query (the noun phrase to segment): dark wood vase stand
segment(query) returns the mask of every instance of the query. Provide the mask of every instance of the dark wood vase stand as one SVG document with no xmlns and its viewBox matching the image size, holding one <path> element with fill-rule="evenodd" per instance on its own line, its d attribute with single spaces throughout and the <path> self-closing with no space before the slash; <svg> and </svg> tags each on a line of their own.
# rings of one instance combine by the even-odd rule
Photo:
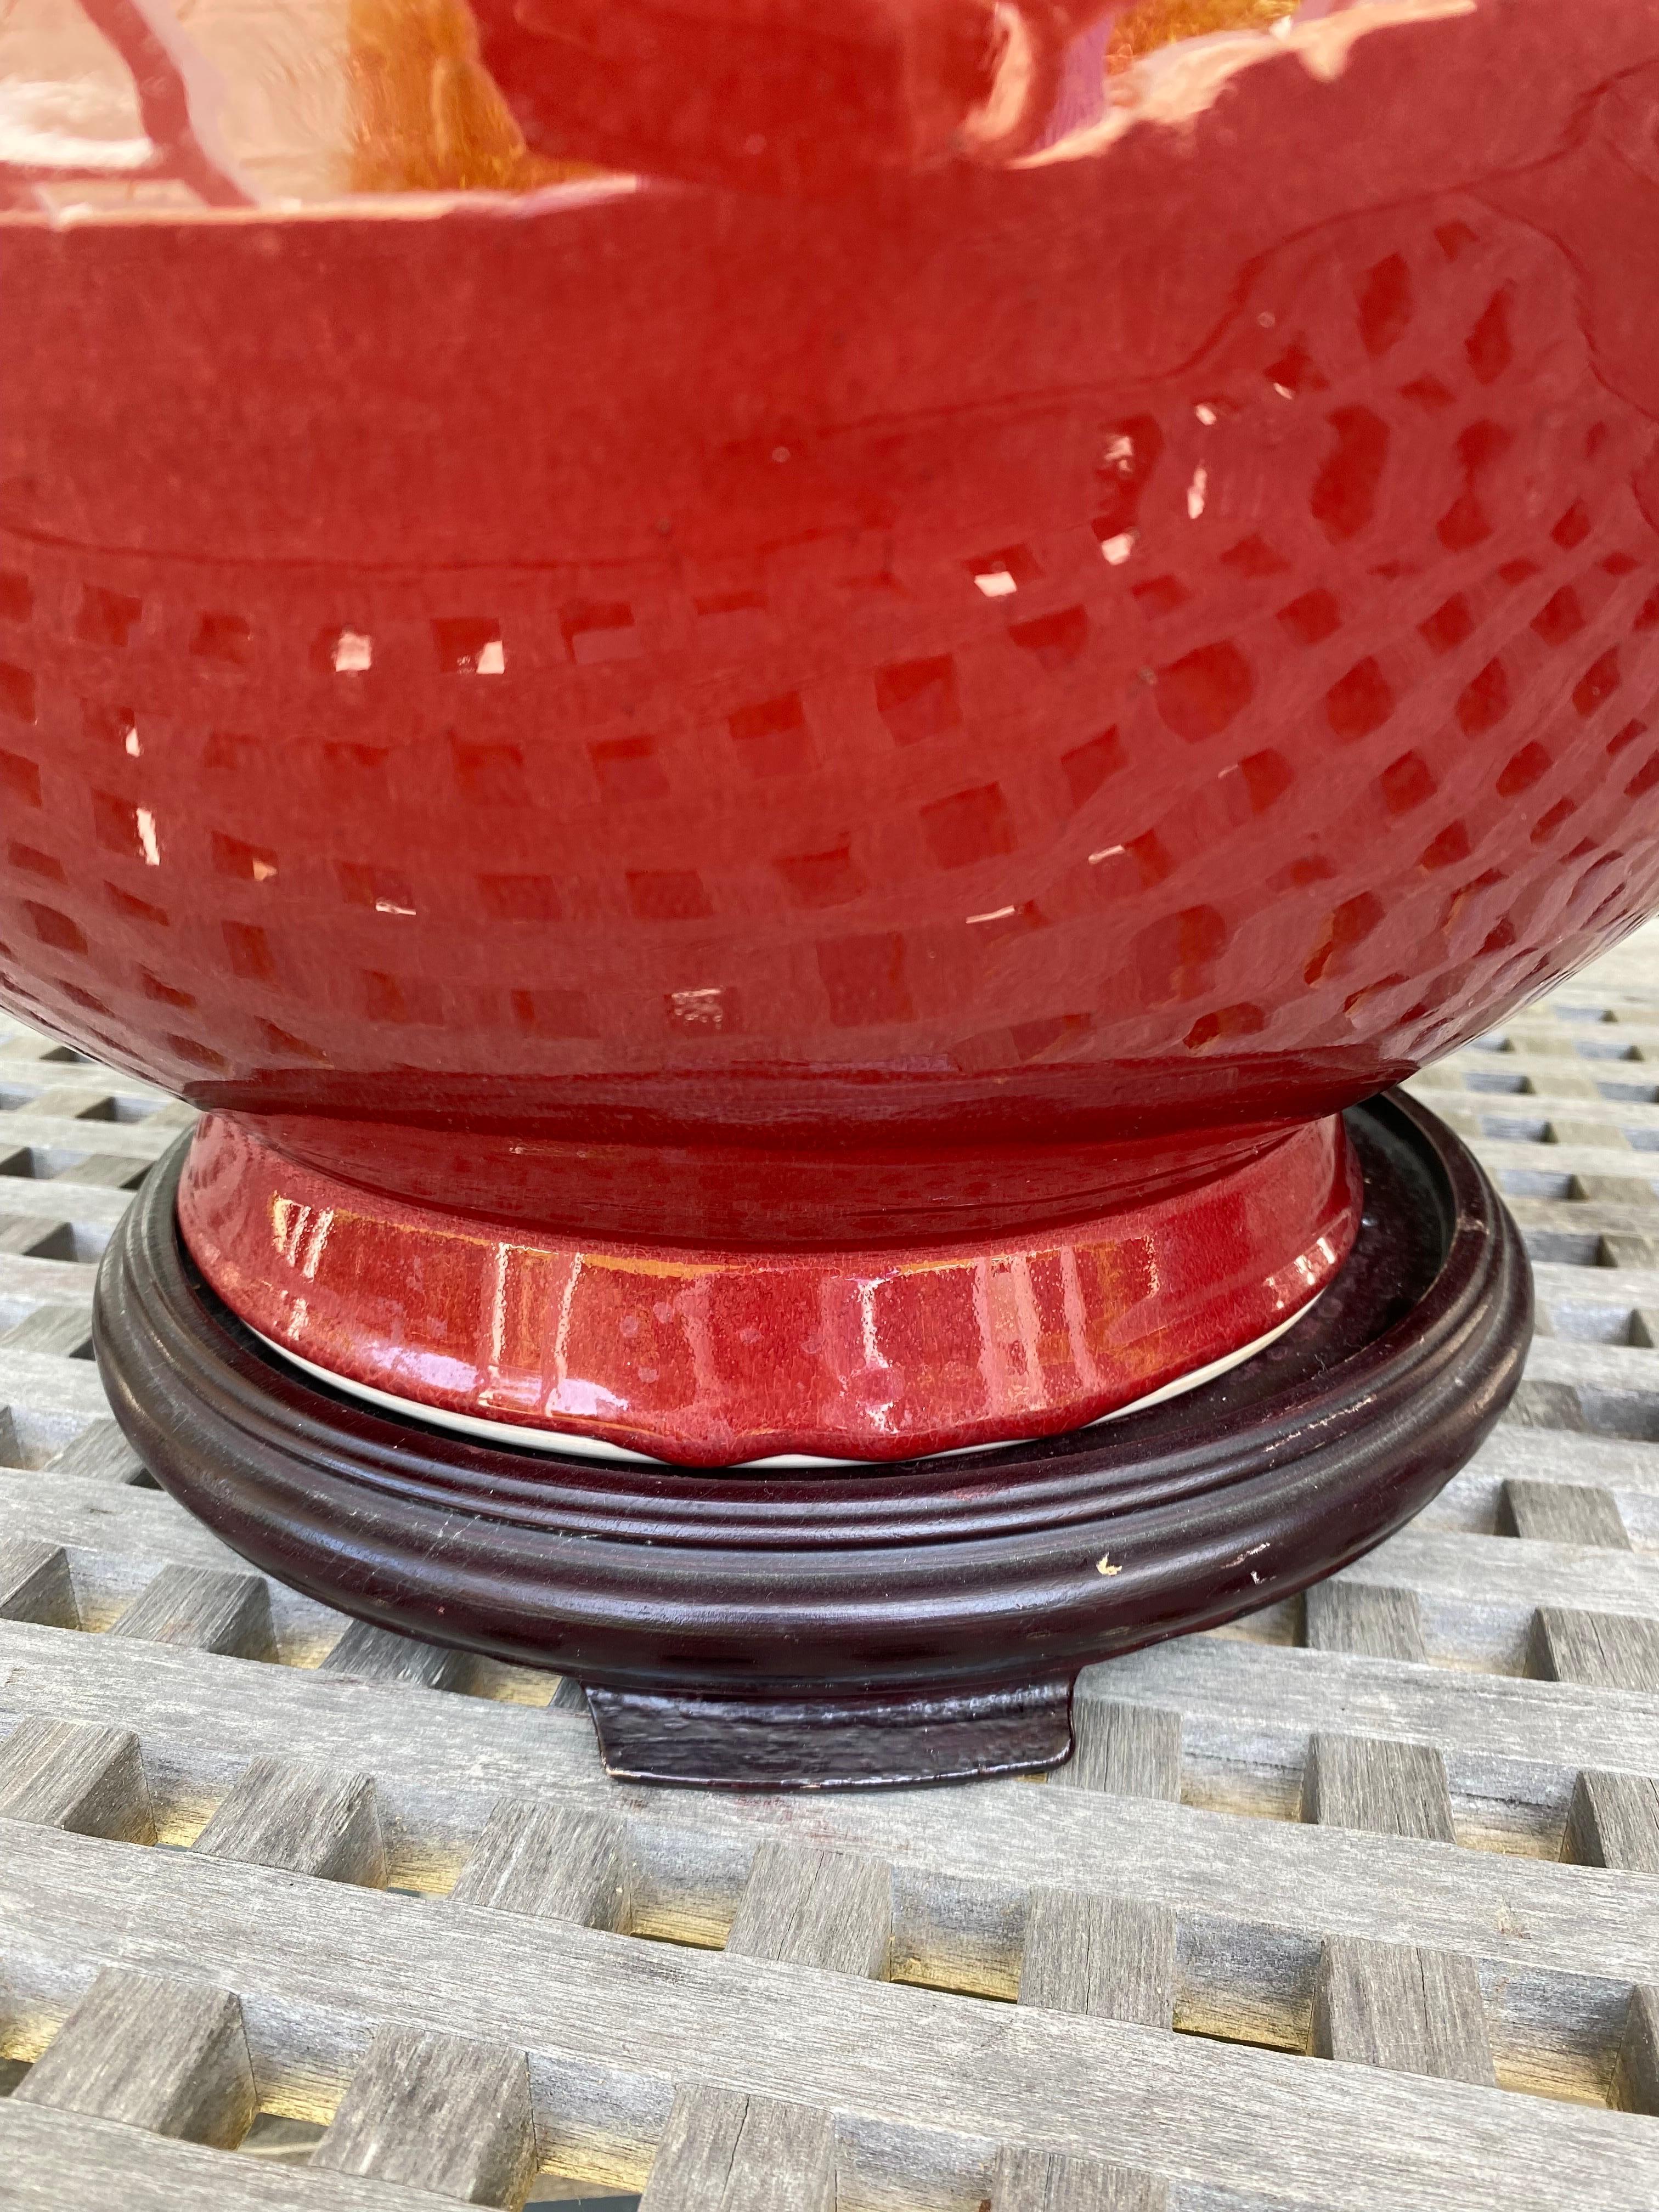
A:
<svg viewBox="0 0 1659 2212">
<path fill-rule="evenodd" d="M 691 1471 L 495 1448 L 382 1413 L 313 1382 L 269 1353 L 207 1287 L 179 1241 L 173 1210 L 183 1143 L 155 1170 L 104 1257 L 94 1311 L 96 1353 L 118 1419 L 157 1479 L 258 1567 L 353 1613 L 417 1636 L 574 1674 L 586 1688 L 607 1767 L 618 1777 L 768 1789 L 911 1783 L 1042 1769 L 1067 1757 L 1071 1683 L 1082 1665 L 1283 1599 L 1365 1552 L 1419 1510 L 1470 1456 L 1513 1392 L 1531 1333 L 1531 1278 L 1516 1231 L 1480 1169 L 1457 1137 L 1416 1102 L 1393 1092 L 1347 1117 L 1366 1176 L 1365 1220 L 1352 1255 L 1311 1314 L 1263 1354 L 1198 1391 L 1116 1421 L 1039 1442 L 854 1473 Z"/>
</svg>

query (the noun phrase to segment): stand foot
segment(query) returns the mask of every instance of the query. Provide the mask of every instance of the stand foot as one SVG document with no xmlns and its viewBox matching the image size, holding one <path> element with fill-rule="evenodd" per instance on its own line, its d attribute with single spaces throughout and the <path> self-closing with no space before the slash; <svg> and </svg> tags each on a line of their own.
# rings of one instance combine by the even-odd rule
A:
<svg viewBox="0 0 1659 2212">
<path fill-rule="evenodd" d="M 1043 1771 L 1063 1762 L 1073 1750 L 1070 1679 L 967 1696 L 797 1700 L 715 1698 L 591 1688 L 587 1696 L 605 1766 L 618 1779 L 765 1789 L 911 1784 Z"/>
</svg>

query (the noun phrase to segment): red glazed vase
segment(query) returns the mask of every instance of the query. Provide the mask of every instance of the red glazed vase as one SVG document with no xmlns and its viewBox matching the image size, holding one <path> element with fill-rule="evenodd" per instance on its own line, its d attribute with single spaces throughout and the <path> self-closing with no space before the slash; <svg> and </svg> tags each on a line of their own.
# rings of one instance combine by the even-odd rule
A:
<svg viewBox="0 0 1659 2212">
<path fill-rule="evenodd" d="M 180 1228 L 208 1282 L 259 1335 L 337 1382 L 489 1433 L 710 1464 L 783 1456 L 890 1460 L 1071 1428 L 1207 1372 L 1291 1322 L 1342 1264 L 1362 1199 L 1339 1113 L 1468 1038 L 1604 947 L 1659 903 L 1659 20 L 1647 0 L 857 0 L 833 15 L 803 0 L 323 0 L 172 13 L 158 0 L 22 0 L 0 29 L 0 996 L 25 1017 L 207 1109 L 180 1188 Z"/>
</svg>

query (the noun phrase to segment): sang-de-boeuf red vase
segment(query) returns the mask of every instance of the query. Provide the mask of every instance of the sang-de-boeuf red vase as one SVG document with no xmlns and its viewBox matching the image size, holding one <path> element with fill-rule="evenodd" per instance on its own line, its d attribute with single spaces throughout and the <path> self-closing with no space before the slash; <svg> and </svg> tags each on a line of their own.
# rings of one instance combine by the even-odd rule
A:
<svg viewBox="0 0 1659 2212">
<path fill-rule="evenodd" d="M 1288 1326 L 1343 1265 L 1363 1198 L 1340 1115 L 1539 993 L 1659 904 L 1659 14 L 1644 0 L 253 0 L 200 10 L 147 0 L 20 0 L 0 24 L 0 997 L 26 1017 L 204 1108 L 179 1194 L 181 1233 L 210 1285 L 260 1337 L 337 1383 L 481 1434 L 679 1461 L 890 1460 L 1073 1428 L 1212 1370 Z"/>
</svg>

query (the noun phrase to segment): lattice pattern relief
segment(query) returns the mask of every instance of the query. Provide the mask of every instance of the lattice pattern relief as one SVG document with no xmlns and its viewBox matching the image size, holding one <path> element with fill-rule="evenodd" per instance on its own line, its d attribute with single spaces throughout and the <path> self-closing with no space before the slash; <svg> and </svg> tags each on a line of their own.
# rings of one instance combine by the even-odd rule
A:
<svg viewBox="0 0 1659 2212">
<path fill-rule="evenodd" d="M 1006 406 L 916 415 L 707 457 L 744 552 L 506 564 L 298 568 L 242 553 L 167 561 L 20 532 L 0 536 L 0 962 L 13 998 L 185 1083 L 403 1062 L 472 1075 L 483 1059 L 535 1073 L 721 1066 L 785 1040 L 793 1057 L 883 1065 L 901 1054 L 960 1072 L 1172 1057 L 1202 1086 L 1213 1063 L 1314 1053 L 1376 1073 L 1462 1038 L 1469 1006 L 1507 1003 L 1613 937 L 1647 898 L 1659 801 L 1659 548 L 1638 493 L 1652 440 L 1646 412 L 1598 369 L 1614 319 L 1543 228 L 1474 196 L 1444 196 L 1335 219 L 1266 258 L 1185 371 Z M 763 526 L 769 469 L 781 487 L 822 483 L 838 552 Z M 906 523 L 933 478 L 961 485 L 967 520 Z M 982 543 L 973 514 L 1040 514 L 1028 543 Z M 836 505 L 849 484 L 897 471 L 890 513 Z"/>
</svg>

